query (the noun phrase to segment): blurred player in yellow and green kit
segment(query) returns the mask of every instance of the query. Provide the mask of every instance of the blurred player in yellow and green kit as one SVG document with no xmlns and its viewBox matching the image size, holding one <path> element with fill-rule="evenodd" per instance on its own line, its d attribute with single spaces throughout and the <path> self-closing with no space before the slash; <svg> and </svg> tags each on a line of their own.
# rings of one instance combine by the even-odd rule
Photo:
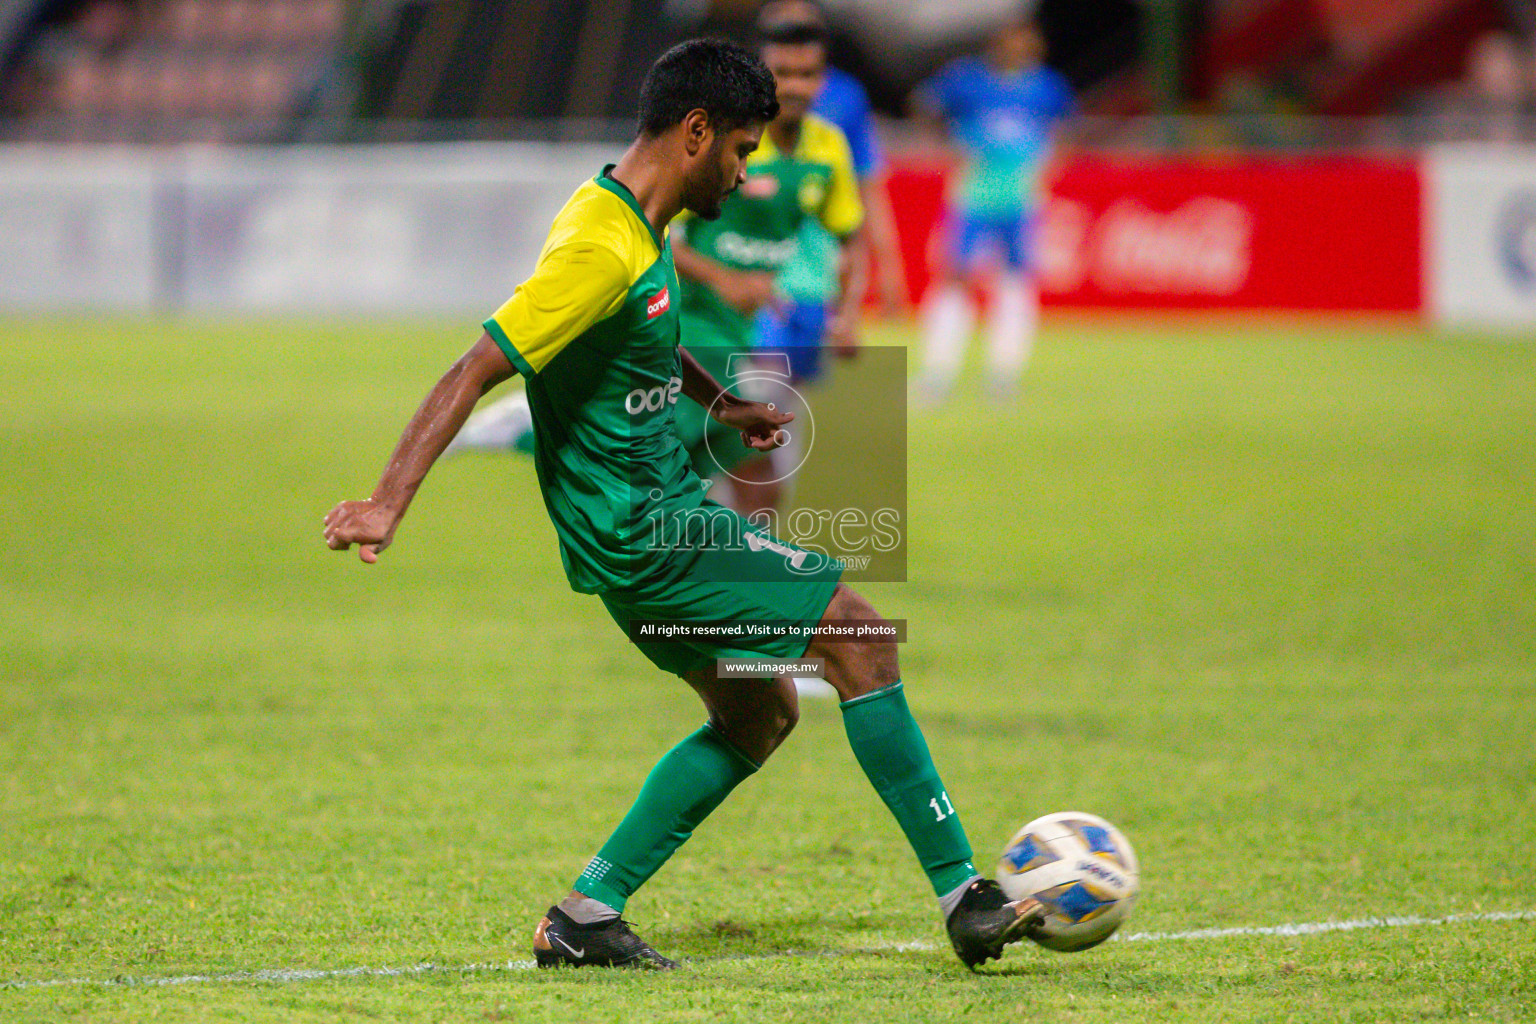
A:
<svg viewBox="0 0 1536 1024">
<path fill-rule="evenodd" d="M 724 205 L 719 220 L 684 217 L 673 244 L 681 283 L 684 344 L 706 369 L 727 386 L 739 379 L 757 340 L 757 313 L 786 301 L 779 275 L 798 253 L 807 223 L 816 223 L 837 241 L 840 251 L 839 295 L 825 334 L 832 344 L 847 349 L 855 344 L 857 319 L 863 296 L 863 205 L 850 147 L 841 130 L 810 111 L 826 79 L 827 51 L 824 29 L 811 23 L 788 23 L 763 29 L 760 54 L 774 75 L 780 114 L 768 127 L 757 150 L 748 160 L 745 183 Z M 700 410 L 690 409 L 678 418 L 683 441 L 700 476 L 727 474 L 732 478 L 721 498 L 743 513 L 776 506 L 779 495 L 772 456 L 747 449 L 735 434 Z M 814 345 L 785 347 L 778 361 L 794 378 L 809 377 L 808 367 L 819 354 L 819 337 Z"/>
</svg>

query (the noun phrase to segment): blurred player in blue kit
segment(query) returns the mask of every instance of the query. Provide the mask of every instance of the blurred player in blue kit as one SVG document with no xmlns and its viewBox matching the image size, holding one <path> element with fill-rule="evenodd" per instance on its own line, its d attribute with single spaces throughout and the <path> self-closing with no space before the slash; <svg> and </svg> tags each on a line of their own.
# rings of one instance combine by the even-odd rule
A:
<svg viewBox="0 0 1536 1024">
<path fill-rule="evenodd" d="M 957 58 L 916 89 L 913 108 L 933 126 L 945 129 L 965 160 L 950 189 L 943 264 L 923 303 L 922 318 L 925 348 L 917 398 L 929 404 L 941 403 L 953 388 L 978 316 L 971 290 L 990 281 L 988 340 L 988 388 L 994 399 L 1012 396 L 1029 359 L 1039 319 L 1039 294 L 1035 273 L 1034 228 L 1044 195 L 1043 174 L 1051 153 L 1053 129 L 1073 111 L 1071 87 L 1060 73 L 1044 65 L 1045 39 L 1033 19 L 1021 14 L 998 28 L 984 57 Z"/>
</svg>

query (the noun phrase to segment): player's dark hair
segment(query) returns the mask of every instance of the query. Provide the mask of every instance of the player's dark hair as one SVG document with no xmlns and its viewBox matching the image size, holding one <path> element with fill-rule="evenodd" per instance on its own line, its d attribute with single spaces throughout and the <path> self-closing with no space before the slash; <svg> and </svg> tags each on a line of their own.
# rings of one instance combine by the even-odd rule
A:
<svg viewBox="0 0 1536 1024">
<path fill-rule="evenodd" d="M 795 45 L 818 44 L 825 48 L 829 45 L 829 34 L 824 26 L 813 22 L 782 22 L 760 29 L 758 33 L 759 46 L 774 45 Z"/>
<path fill-rule="evenodd" d="M 716 131 L 730 131 L 754 123 L 769 123 L 779 114 L 773 75 L 756 54 L 729 41 L 705 38 L 686 41 L 665 52 L 648 71 L 641 88 L 637 131 L 644 137 L 655 138 L 683 120 L 692 110 L 704 109 Z"/>
<path fill-rule="evenodd" d="M 796 2 L 804 3 L 816 9 L 819 17 L 824 23 L 827 19 L 827 7 L 824 0 L 796 0 Z M 763 0 L 759 7 L 758 18 L 760 25 L 770 9 L 786 1 L 784 0 Z"/>
</svg>

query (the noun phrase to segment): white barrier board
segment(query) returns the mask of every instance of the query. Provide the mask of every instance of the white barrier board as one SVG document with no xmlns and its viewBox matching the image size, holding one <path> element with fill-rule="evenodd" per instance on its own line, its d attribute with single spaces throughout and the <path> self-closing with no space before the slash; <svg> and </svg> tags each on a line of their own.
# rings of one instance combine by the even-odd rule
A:
<svg viewBox="0 0 1536 1024">
<path fill-rule="evenodd" d="M 208 311 L 360 312 L 390 314 L 459 309 L 489 315 L 531 270 L 552 219 L 577 186 L 618 155 L 622 146 L 512 144 L 198 149 L 175 151 L 29 148 L 0 157 L 0 309 L 168 307 Z"/>
<path fill-rule="evenodd" d="M 0 309 L 35 310 L 79 308 L 110 309 L 146 308 L 162 301 L 165 216 L 160 207 L 164 201 L 165 162 L 149 154 L 111 151 L 92 153 L 89 159 L 30 148 L 0 151 Z"/>
<path fill-rule="evenodd" d="M 1483 146 L 1448 146 L 1432 149 L 1425 160 L 1428 312 L 1442 322 L 1536 326 L 1536 149 Z"/>
</svg>

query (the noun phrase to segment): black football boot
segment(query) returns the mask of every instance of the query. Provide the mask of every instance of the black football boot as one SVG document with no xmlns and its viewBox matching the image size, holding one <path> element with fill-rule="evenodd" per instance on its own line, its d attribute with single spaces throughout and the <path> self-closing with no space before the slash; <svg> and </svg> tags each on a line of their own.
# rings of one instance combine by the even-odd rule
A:
<svg viewBox="0 0 1536 1024">
<path fill-rule="evenodd" d="M 678 968 L 677 963 L 663 956 L 633 932 L 626 922 L 618 917 L 594 924 L 578 924 L 557 907 L 552 907 L 536 928 L 533 943 L 537 964 L 540 968 L 596 966 L 664 970 Z"/>
<path fill-rule="evenodd" d="M 980 878 L 971 883 L 947 921 L 946 927 L 955 952 L 965 965 L 974 970 L 978 965 L 1001 957 L 1005 945 L 1020 940 L 1045 920 L 1046 908 L 1032 897 L 1010 902 L 995 880 Z"/>
</svg>

